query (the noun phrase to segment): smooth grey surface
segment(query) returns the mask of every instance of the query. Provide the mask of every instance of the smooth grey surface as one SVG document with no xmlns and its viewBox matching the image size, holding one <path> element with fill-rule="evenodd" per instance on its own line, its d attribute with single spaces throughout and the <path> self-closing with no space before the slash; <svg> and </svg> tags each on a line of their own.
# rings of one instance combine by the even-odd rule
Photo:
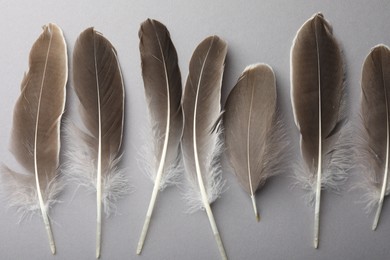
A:
<svg viewBox="0 0 390 260">
<path fill-rule="evenodd" d="M 351 114 L 355 114 L 359 106 L 361 66 L 365 57 L 373 46 L 380 43 L 390 45 L 390 2 L 357 0 L 341 1 L 308 0 L 228 1 L 179 1 L 114 1 L 4 1 L 0 0 L 0 76 L 2 83 L 0 90 L 0 158 L 11 167 L 17 166 L 8 148 L 14 104 L 19 94 L 19 87 L 28 63 L 28 54 L 33 43 L 41 32 L 40 26 L 52 21 L 61 26 L 65 34 L 71 65 L 74 43 L 80 32 L 88 27 L 93 26 L 107 37 L 117 49 L 126 87 L 126 122 L 123 166 L 126 170 L 135 191 L 117 204 L 117 215 L 103 221 L 102 259 L 219 259 L 219 254 L 205 212 L 201 211 L 191 215 L 185 214 L 186 206 L 177 187 L 168 188 L 159 195 L 142 256 L 136 256 L 135 251 L 152 190 L 152 184 L 143 174 L 137 163 L 138 150 L 142 143 L 142 134 L 147 122 L 138 46 L 138 29 L 141 22 L 149 17 L 162 21 L 168 28 L 177 49 L 183 82 L 187 76 L 190 57 L 196 45 L 208 35 L 216 34 L 227 41 L 229 45 L 222 95 L 223 103 L 244 68 L 251 63 L 264 62 L 272 66 L 276 74 L 282 112 L 286 119 L 286 125 L 291 134 L 294 154 L 299 154 L 298 133 L 294 125 L 289 92 L 289 55 L 293 37 L 302 24 L 315 13 L 321 11 L 333 26 L 335 35 L 343 48 L 346 64 L 346 84 L 350 94 L 348 101 L 351 107 Z M 390 199 L 385 200 L 378 231 L 371 231 L 373 215 L 367 216 L 357 202 L 362 194 L 358 191 L 343 191 L 340 196 L 323 191 L 321 210 L 320 247 L 316 250 L 312 248 L 313 209 L 304 203 L 302 190 L 289 188 L 294 181 L 289 172 L 269 181 L 257 195 L 257 203 L 261 217 L 259 224 L 255 220 L 250 200 L 231 174 L 227 161 L 223 160 L 224 177 L 229 187 L 212 207 L 229 259 L 263 259 L 267 260 L 290 259 L 390 259 Z M 71 183 L 60 196 L 61 204 L 57 204 L 50 212 L 58 254 L 52 257 L 40 215 L 18 224 L 18 216 L 13 208 L 6 211 L 6 202 L 2 203 L 0 209 L 0 259 L 95 259 L 95 196 Z M 77 115 L 77 102 L 69 79 L 66 117 L 73 118 Z M 360 178 L 353 176 L 349 184 L 357 183 Z"/>
</svg>

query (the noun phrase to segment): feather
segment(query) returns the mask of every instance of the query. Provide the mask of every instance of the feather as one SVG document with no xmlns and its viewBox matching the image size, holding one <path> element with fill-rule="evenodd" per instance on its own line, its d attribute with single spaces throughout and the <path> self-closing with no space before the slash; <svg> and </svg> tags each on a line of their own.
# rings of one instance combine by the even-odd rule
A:
<svg viewBox="0 0 390 260">
<path fill-rule="evenodd" d="M 265 64 L 256 64 L 247 67 L 244 71 L 233 89 L 228 96 L 225 106 L 225 111 L 223 117 L 225 141 L 226 150 L 235 175 L 242 186 L 251 197 L 254 210 L 257 221 L 259 221 L 259 216 L 256 205 L 255 198 L 255 192 L 265 183 L 266 179 L 281 172 L 283 163 L 282 151 L 287 148 L 287 144 L 281 123 L 278 118 L 277 107 L 277 97 L 275 76 L 272 68 Z"/>
<path fill-rule="evenodd" d="M 189 185 L 187 198 L 191 209 L 197 209 L 204 208 L 207 214 L 222 257 L 225 260 L 226 256 L 222 243 L 211 209 L 210 205 L 221 193 L 223 186 L 223 182 L 221 179 L 219 159 L 222 144 L 220 123 L 221 111 L 220 103 L 222 78 L 227 48 L 227 44 L 215 35 L 207 38 L 199 44 L 192 56 L 189 67 L 189 72 L 183 97 L 182 105 L 184 116 L 184 128 L 182 142 L 182 151 L 184 159 L 184 164 Z"/>
<path fill-rule="evenodd" d="M 337 145 L 340 141 L 341 130 L 345 124 L 345 116 L 343 112 L 344 86 L 344 80 L 343 63 L 340 48 L 332 33 L 332 29 L 321 13 L 317 13 L 301 27 L 296 36 L 291 51 L 291 96 L 295 122 L 300 132 L 300 141 L 302 157 L 305 164 L 304 169 L 297 177 L 305 188 L 309 186 L 309 190 L 315 197 L 314 242 L 314 247 L 318 248 L 319 220 L 321 187 L 326 188 L 334 188 L 344 180 L 344 172 L 340 168 L 345 154 L 338 153 Z"/>
<path fill-rule="evenodd" d="M 101 209 L 102 201 L 108 204 L 128 191 L 127 187 L 123 182 L 125 178 L 123 172 L 118 169 L 123 132 L 124 114 L 124 85 L 116 51 L 110 42 L 101 34 L 92 28 L 88 28 L 80 34 L 75 44 L 73 56 L 73 73 L 74 89 L 81 103 L 80 112 L 86 131 L 78 131 L 83 142 L 79 145 L 81 149 L 78 154 L 82 153 L 80 158 L 83 162 L 76 162 L 74 166 L 86 170 L 77 172 L 82 178 L 91 180 L 90 185 L 96 186 L 97 200 L 97 218 L 96 257 L 100 258 L 101 230 Z"/>
<path fill-rule="evenodd" d="M 10 149 L 16 159 L 25 170 L 24 174 L 12 170 L 5 166 L 2 168 L 5 170 L 3 184 L 8 191 L 8 200 L 11 206 L 15 206 L 24 216 L 40 210 L 42 215 L 49 240 L 52 253 L 55 254 L 56 250 L 47 210 L 56 202 L 56 197 L 63 187 L 63 183 L 59 176 L 60 128 L 62 115 L 64 111 L 66 94 L 66 85 L 68 72 L 67 65 L 67 52 L 65 40 L 61 30 L 56 24 L 49 24 L 43 27 L 43 32 L 34 44 L 30 52 L 29 63 L 29 68 L 21 84 L 21 92 L 14 109 L 13 125 Z"/>
<path fill-rule="evenodd" d="M 390 128 L 389 122 L 390 118 L 389 113 L 390 87 L 390 50 L 387 46 L 379 45 L 372 49 L 366 58 L 363 67 L 361 85 L 362 91 L 360 116 L 361 114 L 360 138 L 358 155 L 358 159 L 366 176 L 364 186 L 366 193 L 364 197 L 367 203 L 367 208 L 373 209 L 376 205 L 377 209 L 372 228 L 374 231 L 377 226 L 382 208 L 384 197 L 390 193 L 390 188 L 388 175 L 389 163 L 389 154 L 390 140 L 389 136 Z"/>
<path fill-rule="evenodd" d="M 148 161 L 151 165 L 149 174 L 154 184 L 152 195 L 137 249 L 137 254 L 140 254 L 143 246 L 159 189 L 162 190 L 168 185 L 175 182 L 179 173 L 180 155 L 180 141 L 183 125 L 183 117 L 181 107 L 181 99 L 182 89 L 181 78 L 176 50 L 171 40 L 170 35 L 166 27 L 156 20 L 148 19 L 141 24 L 139 33 L 140 41 L 140 50 L 142 65 L 142 74 L 144 82 L 145 92 L 147 103 L 149 110 L 149 118 L 152 131 L 151 136 L 152 140 L 151 145 L 148 150 L 151 154 Z"/>
</svg>

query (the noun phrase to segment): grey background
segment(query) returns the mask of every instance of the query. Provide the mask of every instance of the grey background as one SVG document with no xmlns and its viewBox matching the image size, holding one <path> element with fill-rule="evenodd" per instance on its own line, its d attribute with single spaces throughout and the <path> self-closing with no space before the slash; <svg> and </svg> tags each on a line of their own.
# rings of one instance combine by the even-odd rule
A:
<svg viewBox="0 0 390 260">
<path fill-rule="evenodd" d="M 272 66 L 276 75 L 282 110 L 292 139 L 293 153 L 299 155 L 298 134 L 293 123 L 290 98 L 289 65 L 289 53 L 294 35 L 303 23 L 315 13 L 321 11 L 331 23 L 344 52 L 346 64 L 346 83 L 350 94 L 351 116 L 358 110 L 360 90 L 360 76 L 362 63 L 370 48 L 379 43 L 390 45 L 389 23 L 390 19 L 390 2 L 357 0 L 341 1 L 306 0 L 286 1 L 279 0 L 259 1 L 209 1 L 205 0 L 191 1 L 172 0 L 168 1 L 6 1 L 0 0 L 0 107 L 0 158 L 11 167 L 18 167 L 8 149 L 13 107 L 18 96 L 20 83 L 27 68 L 28 56 L 31 46 L 41 32 L 40 26 L 52 21 L 61 26 L 65 34 L 71 65 L 74 42 L 81 31 L 92 25 L 105 35 L 117 49 L 126 87 L 126 124 L 122 165 L 127 171 L 129 179 L 134 187 L 134 192 L 117 203 L 117 215 L 104 220 L 103 229 L 102 259 L 219 259 L 219 254 L 205 212 L 200 211 L 191 215 L 185 213 L 186 207 L 178 187 L 171 187 L 160 193 L 142 256 L 136 256 L 135 252 L 153 185 L 143 174 L 137 163 L 138 150 L 142 143 L 142 133 L 147 121 L 138 47 L 138 25 L 148 17 L 160 20 L 168 27 L 177 50 L 183 81 L 187 76 L 190 57 L 197 44 L 207 36 L 215 34 L 226 40 L 229 46 L 222 91 L 222 103 L 245 67 L 251 63 L 264 62 Z M 338 195 L 325 191 L 322 195 L 320 249 L 312 249 L 313 209 L 304 203 L 302 190 L 289 188 L 294 181 L 289 172 L 269 181 L 257 195 L 257 203 L 262 219 L 259 223 L 255 222 L 250 200 L 231 174 L 227 161 L 223 159 L 223 173 L 229 187 L 212 207 L 229 259 L 390 259 L 390 199 L 385 201 L 378 231 L 371 231 L 373 216 L 367 216 L 357 202 L 362 194 L 358 191 L 345 191 Z M 6 210 L 5 201 L 0 206 L 0 259 L 95 259 L 95 196 L 71 183 L 60 196 L 61 204 L 57 204 L 50 212 L 58 251 L 55 257 L 51 256 L 42 220 L 38 215 L 19 224 L 15 209 Z M 69 79 L 66 117 L 73 118 L 76 114 L 77 104 Z M 360 179 L 353 175 L 349 184 L 357 183 Z"/>
</svg>

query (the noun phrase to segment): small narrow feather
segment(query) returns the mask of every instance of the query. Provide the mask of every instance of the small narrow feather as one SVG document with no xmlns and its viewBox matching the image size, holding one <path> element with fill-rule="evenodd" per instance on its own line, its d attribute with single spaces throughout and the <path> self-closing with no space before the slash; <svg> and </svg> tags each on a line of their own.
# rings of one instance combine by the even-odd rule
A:
<svg viewBox="0 0 390 260">
<path fill-rule="evenodd" d="M 222 140 L 221 139 L 221 129 L 220 125 L 221 109 L 220 103 L 222 78 L 227 48 L 227 44 L 217 36 L 213 36 L 207 38 L 198 45 L 191 58 L 188 76 L 182 102 L 184 117 L 184 128 L 182 142 L 182 149 L 185 169 L 187 173 L 188 185 L 186 189 L 188 192 L 186 196 L 192 210 L 205 209 L 209 219 L 222 258 L 226 260 L 226 255 L 211 209 L 210 205 L 220 194 L 224 184 L 221 177 L 219 158 L 221 151 Z"/>
<path fill-rule="evenodd" d="M 338 152 L 337 146 L 340 141 L 341 131 L 345 123 L 345 115 L 343 110 L 344 96 L 344 79 L 343 62 L 339 45 L 333 35 L 331 26 L 319 12 L 311 18 L 301 27 L 296 36 L 291 51 L 291 95 L 295 122 L 301 134 L 301 151 L 304 163 L 304 170 L 296 174 L 303 187 L 307 187 L 315 201 L 314 240 L 314 248 L 318 247 L 319 220 L 321 187 L 328 188 L 336 188 L 344 179 L 345 174 L 342 168 L 343 160 L 348 160 L 343 153 Z"/>
<path fill-rule="evenodd" d="M 150 165 L 148 174 L 152 177 L 154 184 L 152 195 L 137 249 L 137 254 L 140 254 L 143 246 L 151 218 L 158 191 L 163 189 L 168 185 L 176 182 L 180 167 L 180 141 L 183 125 L 183 117 L 181 107 L 181 95 L 182 91 L 181 78 L 176 50 L 171 40 L 169 32 L 165 26 L 156 20 L 148 19 L 141 24 L 139 33 L 140 43 L 140 50 L 142 65 L 142 73 L 144 84 L 147 103 L 148 107 L 151 132 L 151 146 L 146 150 L 150 153 L 150 157 L 146 163 Z"/>
<path fill-rule="evenodd" d="M 81 166 L 81 169 L 86 168 L 86 172 L 77 172 L 81 178 L 91 179 L 93 181 L 90 185 L 95 186 L 97 194 L 97 226 L 96 257 L 100 258 L 101 230 L 101 206 L 103 201 L 112 202 L 111 197 L 118 198 L 128 191 L 127 185 L 119 183 L 118 187 L 111 181 L 117 179 L 126 180 L 118 168 L 123 133 L 124 113 L 124 86 L 122 76 L 116 51 L 110 42 L 101 34 L 92 28 L 89 28 L 80 34 L 75 44 L 73 56 L 73 78 L 75 91 L 80 101 L 81 107 L 80 111 L 82 120 L 87 131 L 79 131 L 80 137 L 84 142 L 76 145 L 85 148 L 81 151 L 86 155 L 80 158 L 72 158 L 76 160 L 75 165 Z M 95 171 L 91 176 L 91 168 Z"/>
<path fill-rule="evenodd" d="M 358 149 L 358 160 L 365 175 L 365 182 L 362 186 L 366 189 L 365 200 L 369 209 L 377 208 L 372 228 L 375 230 L 378 224 L 385 195 L 389 195 L 390 189 L 388 174 L 389 166 L 389 152 L 390 142 L 389 138 L 390 126 L 389 122 L 390 118 L 389 114 L 390 90 L 390 50 L 387 46 L 379 45 L 372 49 L 366 58 L 363 64 L 361 86 L 362 90 L 361 105 L 361 123 L 360 140 Z"/>
<path fill-rule="evenodd" d="M 282 151 L 287 148 L 287 142 L 277 114 L 277 97 L 275 76 L 272 68 L 265 64 L 256 64 L 247 67 L 244 71 L 233 89 L 228 96 L 225 106 L 225 111 L 223 116 L 225 143 L 227 153 L 235 174 L 239 182 L 249 195 L 252 200 L 256 218 L 260 220 L 255 201 L 255 192 L 265 183 L 266 179 L 281 172 L 285 163 L 283 161 Z"/>
<path fill-rule="evenodd" d="M 64 111 L 66 93 L 65 89 L 68 76 L 66 43 L 61 29 L 56 24 L 49 24 L 43 27 L 43 32 L 34 44 L 30 52 L 29 69 L 25 75 L 21 85 L 21 94 L 15 106 L 11 142 L 11 150 L 17 160 L 26 170 L 25 174 L 18 173 L 4 166 L 3 184 L 8 191 L 8 196 L 7 200 L 11 206 L 15 206 L 22 215 L 28 215 L 40 209 L 48 236 L 52 253 L 55 254 L 56 250 L 47 210 L 56 202 L 56 197 L 64 185 L 59 175 L 60 129 L 62 115 Z"/>
</svg>

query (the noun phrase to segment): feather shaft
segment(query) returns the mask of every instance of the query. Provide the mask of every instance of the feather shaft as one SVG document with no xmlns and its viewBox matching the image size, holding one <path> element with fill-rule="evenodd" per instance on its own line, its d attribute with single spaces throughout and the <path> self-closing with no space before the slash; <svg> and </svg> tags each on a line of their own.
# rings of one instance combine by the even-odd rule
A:
<svg viewBox="0 0 390 260">
<path fill-rule="evenodd" d="M 319 48 L 318 43 L 319 41 L 318 36 L 318 32 L 319 28 L 316 28 L 319 26 L 317 22 L 315 25 L 316 26 L 315 35 L 316 41 L 317 63 L 318 83 L 318 115 L 319 113 L 318 120 L 318 159 L 316 187 L 315 209 L 314 216 L 314 241 L 313 239 L 314 248 L 318 248 L 319 239 L 320 219 L 320 204 L 321 200 L 322 172 L 322 119 L 321 121 L 322 115 L 322 108 L 321 97 L 322 99 L 321 90 L 321 69 Z"/>
<path fill-rule="evenodd" d="M 196 95 L 195 108 L 194 112 L 193 131 L 193 139 L 194 155 L 196 171 L 198 182 L 199 187 L 203 204 L 205 208 L 212 230 L 217 243 L 218 248 L 221 255 L 222 259 L 227 259 L 227 256 L 220 236 L 213 214 L 208 200 L 208 196 L 206 191 L 201 172 L 199 161 L 198 150 L 196 125 L 197 111 L 197 106 L 199 94 L 199 86 Z M 204 63 L 202 66 L 202 70 L 203 72 Z M 202 79 L 200 75 L 199 81 Z M 208 53 L 207 55 L 205 60 L 207 60 Z"/>
<path fill-rule="evenodd" d="M 195 164 L 196 171 L 198 183 L 200 191 L 203 204 L 206 210 L 207 215 L 215 238 L 217 243 L 218 248 L 220 252 L 222 259 L 227 259 L 226 253 L 215 221 L 208 199 L 208 197 L 203 180 L 199 160 L 198 152 L 197 133 L 197 119 L 198 103 L 200 87 L 201 82 L 205 65 L 208 58 L 209 54 L 211 48 L 209 48 L 206 55 L 202 65 L 201 72 L 199 77 L 197 90 L 196 94 L 194 107 L 193 126 L 193 144 Z"/>
<path fill-rule="evenodd" d="M 254 189 L 252 183 L 251 162 L 250 164 L 251 159 L 250 154 L 250 136 L 252 112 L 253 102 L 254 92 L 254 88 L 252 88 L 252 90 L 250 102 L 250 107 L 248 117 L 248 122 L 247 137 L 247 141 L 246 145 L 247 149 L 247 166 L 249 185 L 250 191 L 250 195 L 252 202 L 253 207 L 255 216 L 257 221 L 261 220 L 260 219 L 257 208 L 254 193 Z"/>
<path fill-rule="evenodd" d="M 37 109 L 36 120 L 34 135 L 34 164 L 35 176 L 37 191 L 41 212 L 43 219 L 45 228 L 47 233 L 52 254 L 54 255 L 56 252 L 56 248 L 52 232 L 50 223 L 43 198 L 41 190 L 39 177 L 38 170 L 37 150 L 38 142 L 38 129 L 40 122 L 40 113 L 42 97 L 42 94 L 44 86 L 44 80 L 46 75 L 47 69 L 47 65 L 52 42 L 53 35 L 51 34 L 45 59 L 45 63 L 44 67 L 42 80 L 39 93 L 38 104 Z"/>
<path fill-rule="evenodd" d="M 96 44 L 95 37 L 93 37 L 94 53 L 94 63 L 96 82 L 97 103 L 98 117 L 98 147 L 97 156 L 98 154 L 97 163 L 97 210 L 96 243 L 96 259 L 100 258 L 101 250 L 101 235 L 102 201 L 102 181 L 101 166 L 102 162 L 101 158 L 102 154 L 102 129 L 101 106 L 101 101 L 100 92 L 99 85 L 100 87 L 99 80 L 99 75 L 97 70 L 98 66 L 96 58 L 97 56 L 96 49 Z"/>
<path fill-rule="evenodd" d="M 385 168 L 382 186 L 379 200 L 378 205 L 373 224 L 372 229 L 372 230 L 376 230 L 381 213 L 382 207 L 383 207 L 383 203 L 387 187 L 388 179 L 389 156 L 389 145 L 390 147 L 389 138 L 389 122 L 388 103 L 386 98 L 386 114 L 387 118 L 386 123 L 387 132 L 386 137 L 386 151 Z M 386 89 L 385 92 L 386 94 Z"/>
</svg>

